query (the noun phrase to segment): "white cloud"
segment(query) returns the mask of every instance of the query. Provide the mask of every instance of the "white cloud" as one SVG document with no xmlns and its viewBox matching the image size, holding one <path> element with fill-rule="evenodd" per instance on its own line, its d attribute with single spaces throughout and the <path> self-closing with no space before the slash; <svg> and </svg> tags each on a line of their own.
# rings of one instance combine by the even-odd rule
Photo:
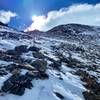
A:
<svg viewBox="0 0 100 100">
<path fill-rule="evenodd" d="M 9 23 L 12 17 L 16 17 L 17 15 L 17 14 L 10 11 L 6 11 L 2 10 L 0 12 L 0 21 L 6 24 Z"/>
<path fill-rule="evenodd" d="M 32 17 L 32 19 L 33 23 L 25 30 L 29 31 L 27 30 L 31 31 L 35 29 L 41 30 L 42 31 L 46 31 L 54 27 L 55 26 L 63 24 L 74 23 L 84 24 L 91 25 L 100 25 L 100 3 L 99 3 L 95 5 L 89 4 L 80 4 L 74 5 L 67 7 L 59 9 L 61 10 L 52 11 L 48 12 L 47 16 L 43 15 L 37 16 L 36 15 Z"/>
</svg>

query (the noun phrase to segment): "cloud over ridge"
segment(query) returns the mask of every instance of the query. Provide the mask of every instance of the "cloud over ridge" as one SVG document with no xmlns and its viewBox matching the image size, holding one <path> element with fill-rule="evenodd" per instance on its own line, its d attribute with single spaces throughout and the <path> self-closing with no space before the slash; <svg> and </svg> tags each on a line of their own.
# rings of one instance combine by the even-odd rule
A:
<svg viewBox="0 0 100 100">
<path fill-rule="evenodd" d="M 48 14 L 46 15 L 39 15 L 41 16 L 34 15 L 32 18 L 33 23 L 25 30 L 27 31 L 31 31 L 37 29 L 42 31 L 46 31 L 54 27 L 55 26 L 63 24 L 74 23 L 84 24 L 91 25 L 100 25 L 100 3 L 94 5 L 90 4 L 78 4 L 72 5 L 68 7 L 62 8 L 60 10 L 56 10 L 48 12 Z"/>
<path fill-rule="evenodd" d="M 18 16 L 17 15 L 17 14 L 10 11 L 8 11 L 0 10 L 0 21 L 6 24 L 10 22 L 11 18 Z"/>
</svg>

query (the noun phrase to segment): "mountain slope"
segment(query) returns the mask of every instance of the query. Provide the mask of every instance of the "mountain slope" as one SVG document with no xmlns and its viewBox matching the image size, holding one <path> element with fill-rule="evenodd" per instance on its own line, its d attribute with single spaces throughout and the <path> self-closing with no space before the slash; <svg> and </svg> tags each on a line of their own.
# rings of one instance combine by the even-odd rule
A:
<svg viewBox="0 0 100 100">
<path fill-rule="evenodd" d="M 99 40 L 100 38 L 95 35 L 99 33 L 99 29 L 95 29 L 88 26 L 73 24 L 71 25 L 59 26 L 45 33 L 41 34 L 40 33 L 39 31 L 35 31 L 30 33 L 26 33 L 20 32 L 9 27 L 10 26 L 5 26 L 1 25 L 0 31 L 1 36 L 0 41 L 0 100 L 28 100 L 26 99 L 35 100 L 88 100 L 92 100 L 91 97 L 94 100 L 99 100 L 100 82 L 100 44 Z M 90 35 L 86 35 L 79 33 L 81 32 L 85 31 L 84 32 L 90 31 L 97 33 L 93 35 L 96 37 L 94 38 L 93 39 Z M 71 31 L 66 31 L 70 29 L 72 30 L 76 30 L 75 32 Z M 76 38 L 80 38 L 80 42 L 78 39 L 78 42 Z M 35 36 L 31 34 L 35 33 Z M 82 40 L 81 37 L 85 37 Z M 87 37 L 90 39 L 88 41 Z M 76 33 L 77 31 L 78 29 L 78 33 Z M 14 34 L 13 36 L 12 38 L 12 34 Z M 69 33 L 69 37 L 68 39 L 68 35 Z M 17 35 L 20 34 L 20 36 Z M 59 37 L 62 36 L 62 38 Z M 3 34 L 5 33 L 6 35 Z"/>
<path fill-rule="evenodd" d="M 52 29 L 48 31 L 47 32 L 46 36 L 47 35 L 51 37 L 52 35 L 52 39 L 54 37 L 63 38 L 61 39 L 75 40 L 79 41 L 83 40 L 84 41 L 88 41 L 95 40 L 100 38 L 100 27 L 91 26 L 78 24 L 68 24 L 66 25 L 62 25 L 55 27 Z"/>
<path fill-rule="evenodd" d="M 53 33 L 56 34 L 54 33 L 61 35 L 65 35 L 69 34 L 73 35 L 74 34 L 78 35 L 84 32 L 93 32 L 97 33 L 95 34 L 100 33 L 100 27 L 91 26 L 87 25 L 77 24 L 67 24 L 65 25 L 60 25 L 56 27 L 55 27 L 47 32 L 49 33 Z M 92 35 L 92 34 L 91 33 L 91 35 Z"/>
<path fill-rule="evenodd" d="M 15 29 L 10 27 L 7 25 L 0 22 L 0 37 L 4 38 L 2 37 L 7 38 L 13 38 L 18 39 L 28 37 L 26 38 L 30 38 L 30 36 L 29 35 L 24 33 L 25 32 L 21 32 Z"/>
</svg>

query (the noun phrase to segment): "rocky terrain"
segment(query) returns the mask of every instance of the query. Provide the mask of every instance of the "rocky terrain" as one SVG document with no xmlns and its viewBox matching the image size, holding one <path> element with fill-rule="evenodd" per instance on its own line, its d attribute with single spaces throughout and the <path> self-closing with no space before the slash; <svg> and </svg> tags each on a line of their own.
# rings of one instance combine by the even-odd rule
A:
<svg viewBox="0 0 100 100">
<path fill-rule="evenodd" d="M 86 25 L 74 24 L 70 24 L 58 26 L 52 29 L 47 32 L 40 32 L 36 30 L 32 32 L 28 32 L 26 33 L 18 31 L 2 23 L 0 23 L 0 100 L 28 100 L 26 99 L 33 100 L 100 100 L 100 28 Z"/>
</svg>

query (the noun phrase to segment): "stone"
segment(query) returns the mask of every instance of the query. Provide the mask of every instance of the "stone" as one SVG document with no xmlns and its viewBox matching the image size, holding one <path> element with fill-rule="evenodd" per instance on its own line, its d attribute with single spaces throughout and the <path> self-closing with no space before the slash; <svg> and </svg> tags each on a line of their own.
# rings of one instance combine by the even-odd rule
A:
<svg viewBox="0 0 100 100">
<path fill-rule="evenodd" d="M 56 96 L 62 100 L 64 99 L 64 96 L 61 94 L 57 92 L 54 92 Z"/>
<path fill-rule="evenodd" d="M 8 80 L 6 81 L 5 81 L 3 86 L 2 87 L 2 91 L 7 92 L 13 87 L 13 83 Z"/>
<path fill-rule="evenodd" d="M 31 79 L 26 75 L 12 75 L 9 79 L 5 81 L 1 89 L 2 89 L 3 92 L 10 93 L 21 96 L 24 94 L 25 90 L 25 88 L 31 89 L 33 86 L 31 82 L 33 80 Z"/>
<path fill-rule="evenodd" d="M 83 91 L 83 94 L 85 98 L 85 100 L 100 100 L 100 98 L 99 98 L 93 93 L 85 91 L 84 93 Z"/>
<path fill-rule="evenodd" d="M 45 72 L 46 70 L 47 65 L 47 61 L 45 60 L 40 60 L 38 59 L 34 61 L 30 64 L 37 69 L 37 70 L 41 72 Z"/>
<path fill-rule="evenodd" d="M 35 70 L 34 66 L 31 65 L 27 63 L 22 63 L 24 64 L 18 64 L 18 67 L 22 69 L 33 70 Z"/>
<path fill-rule="evenodd" d="M 40 50 L 40 48 L 33 46 L 32 46 L 27 49 L 30 51 L 39 52 Z"/>
<path fill-rule="evenodd" d="M 39 73 L 39 78 L 42 79 L 48 79 L 49 77 L 49 75 L 45 73 Z"/>
<path fill-rule="evenodd" d="M 60 70 L 61 66 L 61 62 L 59 61 L 53 61 L 53 63 L 48 66 L 50 66 L 55 69 Z"/>
<path fill-rule="evenodd" d="M 0 76 L 7 75 L 8 73 L 4 70 L 1 69 L 0 72 Z"/>
<path fill-rule="evenodd" d="M 37 73 L 39 72 L 35 73 L 32 71 L 28 71 L 25 75 L 31 79 L 35 79 L 33 78 L 37 77 Z"/>
<path fill-rule="evenodd" d="M 15 69 L 19 68 L 18 67 L 14 62 L 13 64 L 11 64 L 5 67 L 6 69 L 7 70 L 11 72 Z"/>
<path fill-rule="evenodd" d="M 27 46 L 25 45 L 19 45 L 21 46 L 16 46 L 15 49 L 15 51 L 19 54 L 28 52 Z"/>
<path fill-rule="evenodd" d="M 6 54 L 11 55 L 16 55 L 17 54 L 15 50 L 8 50 L 7 49 Z"/>
<path fill-rule="evenodd" d="M 40 52 L 33 52 L 33 56 L 36 58 L 43 59 L 46 57 Z"/>
<path fill-rule="evenodd" d="M 10 93 L 21 96 L 25 93 L 25 87 L 17 86 L 13 87 L 10 91 Z"/>
</svg>

